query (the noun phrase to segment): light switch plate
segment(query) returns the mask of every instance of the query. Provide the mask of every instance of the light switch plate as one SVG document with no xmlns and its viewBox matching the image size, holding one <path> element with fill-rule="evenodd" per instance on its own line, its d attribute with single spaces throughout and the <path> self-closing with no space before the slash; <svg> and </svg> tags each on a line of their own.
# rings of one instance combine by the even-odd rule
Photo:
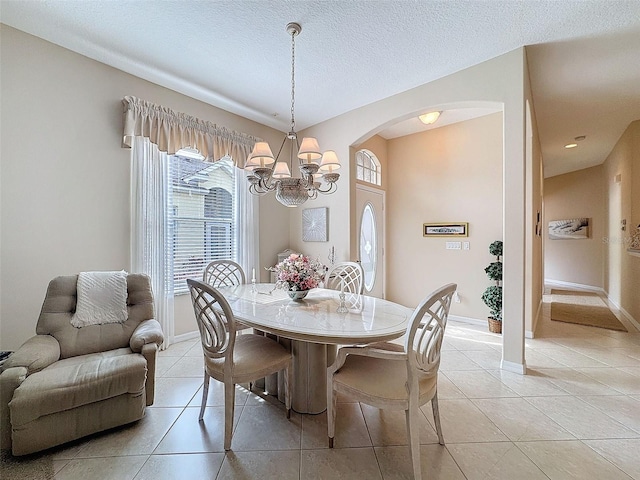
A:
<svg viewBox="0 0 640 480">
<path fill-rule="evenodd" d="M 461 242 L 446 242 L 446 249 L 449 250 L 461 250 L 462 248 Z"/>
</svg>

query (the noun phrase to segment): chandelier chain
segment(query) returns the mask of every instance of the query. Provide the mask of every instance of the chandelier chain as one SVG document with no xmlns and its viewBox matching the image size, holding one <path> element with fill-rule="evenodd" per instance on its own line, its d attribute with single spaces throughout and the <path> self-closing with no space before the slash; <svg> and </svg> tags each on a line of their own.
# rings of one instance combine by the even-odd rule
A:
<svg viewBox="0 0 640 480">
<path fill-rule="evenodd" d="M 295 131 L 294 103 L 295 95 L 295 39 L 296 33 L 294 30 L 291 34 L 292 42 L 292 46 L 291 51 L 292 49 L 291 66 L 291 132 Z"/>
<path fill-rule="evenodd" d="M 316 138 L 304 138 L 301 146 L 298 141 L 297 134 L 295 130 L 295 36 L 301 32 L 301 27 L 298 23 L 292 22 L 287 25 L 286 31 L 291 35 L 291 130 L 285 137 L 276 156 L 274 157 L 267 142 L 257 142 L 244 167 L 250 172 L 247 178 L 249 185 L 249 193 L 257 195 L 262 195 L 275 190 L 276 198 L 281 204 L 291 207 L 299 206 L 309 199 L 316 199 L 319 193 L 330 194 L 337 190 L 337 182 L 340 175 L 333 171 L 341 166 L 334 151 L 328 151 L 321 154 Z M 289 162 L 279 160 L 288 139 L 290 144 Z M 300 177 L 293 177 L 291 173 L 297 155 Z M 329 167 L 324 171 L 325 159 L 326 154 L 329 159 L 325 164 Z M 326 183 L 325 188 L 321 186 L 320 179 Z"/>
</svg>

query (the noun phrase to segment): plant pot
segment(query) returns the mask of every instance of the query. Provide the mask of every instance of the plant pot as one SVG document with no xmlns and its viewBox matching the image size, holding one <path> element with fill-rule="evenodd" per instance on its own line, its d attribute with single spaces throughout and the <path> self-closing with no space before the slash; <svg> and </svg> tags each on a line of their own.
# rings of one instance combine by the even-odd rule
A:
<svg viewBox="0 0 640 480">
<path fill-rule="evenodd" d="M 304 299 L 307 295 L 309 291 L 310 290 L 289 290 L 287 292 L 290 298 L 295 301 L 300 301 Z"/>
<path fill-rule="evenodd" d="M 502 322 L 495 319 L 491 317 L 488 317 L 488 321 L 489 331 L 492 333 L 496 333 L 501 334 L 502 332 Z"/>
</svg>

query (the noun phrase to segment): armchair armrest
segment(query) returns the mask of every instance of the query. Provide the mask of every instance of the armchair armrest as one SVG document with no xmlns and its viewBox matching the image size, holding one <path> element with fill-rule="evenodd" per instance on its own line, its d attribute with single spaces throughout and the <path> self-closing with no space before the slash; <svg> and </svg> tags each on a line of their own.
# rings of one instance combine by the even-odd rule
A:
<svg viewBox="0 0 640 480">
<path fill-rule="evenodd" d="M 405 361 L 407 360 L 407 356 L 402 346 L 384 342 L 363 346 L 343 347 L 339 349 L 338 354 L 335 361 L 327 370 L 328 375 L 332 375 L 343 366 L 349 354 L 371 357 Z"/>
<path fill-rule="evenodd" d="M 29 339 L 4 362 L 3 370 L 7 370 L 13 367 L 25 367 L 28 375 L 35 373 L 58 361 L 60 357 L 60 346 L 57 340 L 51 335 L 36 335 Z"/>
<path fill-rule="evenodd" d="M 11 436 L 11 427 L 9 406 L 8 405 L 13 397 L 14 392 L 27 377 L 27 367 L 19 366 L 7 368 L 0 374 L 0 450 L 10 450 L 12 441 Z"/>
<path fill-rule="evenodd" d="M 131 350 L 137 353 L 141 352 L 144 345 L 154 343 L 159 346 L 163 343 L 164 339 L 163 333 L 160 324 L 154 319 L 149 319 L 140 323 L 133 333 L 130 340 L 130 346 Z"/>
</svg>

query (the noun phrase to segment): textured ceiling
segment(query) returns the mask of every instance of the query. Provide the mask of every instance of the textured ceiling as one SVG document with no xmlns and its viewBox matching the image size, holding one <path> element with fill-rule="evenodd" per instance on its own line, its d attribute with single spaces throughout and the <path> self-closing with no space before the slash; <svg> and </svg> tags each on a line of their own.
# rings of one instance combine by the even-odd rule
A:
<svg viewBox="0 0 640 480">
<path fill-rule="evenodd" d="M 288 130 L 290 102 L 290 38 L 284 28 L 289 21 L 299 22 L 304 30 L 296 41 L 296 121 L 299 130 L 359 107 L 434 80 L 529 44 L 529 62 L 536 112 L 547 176 L 602 163 L 627 125 L 640 116 L 640 0 L 587 1 L 535 1 L 287 0 L 257 1 L 135 0 L 49 1 L 0 0 L 0 21 L 125 71 L 280 130 Z M 588 137 L 570 152 L 562 146 L 580 134 Z"/>
</svg>

